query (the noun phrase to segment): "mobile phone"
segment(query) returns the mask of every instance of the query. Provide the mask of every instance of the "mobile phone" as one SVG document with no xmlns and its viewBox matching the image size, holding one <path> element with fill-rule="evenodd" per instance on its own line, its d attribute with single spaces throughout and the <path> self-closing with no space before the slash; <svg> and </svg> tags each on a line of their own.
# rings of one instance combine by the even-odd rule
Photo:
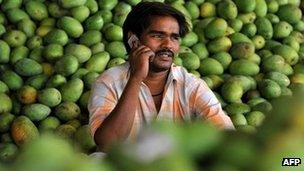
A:
<svg viewBox="0 0 304 171">
<path fill-rule="evenodd" d="M 132 34 L 128 40 L 128 43 L 131 49 L 134 47 L 138 47 L 140 43 L 139 44 L 139 40 L 138 37 L 134 34 Z"/>
</svg>

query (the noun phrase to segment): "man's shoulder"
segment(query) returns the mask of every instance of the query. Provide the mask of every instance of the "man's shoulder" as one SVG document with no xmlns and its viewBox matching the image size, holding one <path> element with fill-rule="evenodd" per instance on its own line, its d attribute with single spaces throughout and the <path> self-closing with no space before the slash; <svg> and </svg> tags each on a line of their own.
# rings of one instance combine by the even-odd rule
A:
<svg viewBox="0 0 304 171">
<path fill-rule="evenodd" d="M 112 67 L 106 70 L 101 74 L 97 77 L 96 81 L 99 82 L 109 82 L 117 80 L 123 80 L 123 78 L 126 78 L 128 73 L 129 68 L 129 64 L 130 63 L 126 62 L 122 64 L 117 66 Z"/>
</svg>

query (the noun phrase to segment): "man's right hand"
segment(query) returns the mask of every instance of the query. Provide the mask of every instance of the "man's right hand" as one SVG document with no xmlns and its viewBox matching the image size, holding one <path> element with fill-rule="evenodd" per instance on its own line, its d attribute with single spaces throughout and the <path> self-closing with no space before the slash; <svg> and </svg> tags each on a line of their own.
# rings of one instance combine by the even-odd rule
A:
<svg viewBox="0 0 304 171">
<path fill-rule="evenodd" d="M 142 81 L 147 77 L 149 69 L 149 58 L 153 58 L 155 54 L 154 53 L 149 47 L 142 45 L 139 46 L 132 49 L 129 56 L 129 60 L 131 68 L 131 77 L 132 77 L 139 80 L 140 81 Z"/>
</svg>

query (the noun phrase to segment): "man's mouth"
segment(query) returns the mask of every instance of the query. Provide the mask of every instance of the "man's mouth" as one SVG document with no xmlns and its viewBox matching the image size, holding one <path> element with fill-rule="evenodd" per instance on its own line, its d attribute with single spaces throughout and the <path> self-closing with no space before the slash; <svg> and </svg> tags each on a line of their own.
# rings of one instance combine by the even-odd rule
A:
<svg viewBox="0 0 304 171">
<path fill-rule="evenodd" d="M 174 55 L 173 52 L 169 51 L 158 51 L 157 53 L 156 51 L 156 56 L 159 57 L 168 57 L 173 58 Z"/>
</svg>

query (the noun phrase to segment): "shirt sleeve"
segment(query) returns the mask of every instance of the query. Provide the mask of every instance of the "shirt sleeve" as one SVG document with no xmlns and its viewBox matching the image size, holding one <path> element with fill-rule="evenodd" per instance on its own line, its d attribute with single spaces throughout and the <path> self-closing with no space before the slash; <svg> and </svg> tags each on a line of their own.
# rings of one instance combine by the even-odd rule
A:
<svg viewBox="0 0 304 171">
<path fill-rule="evenodd" d="M 194 90 L 191 95 L 191 99 L 193 102 L 193 111 L 198 117 L 203 119 L 210 123 L 214 124 L 217 127 L 221 129 L 235 129 L 231 120 L 229 116 L 226 115 L 222 109 L 220 102 L 218 100 L 215 95 L 209 87 L 201 80 L 199 80 L 194 88 Z"/>
<path fill-rule="evenodd" d="M 117 99 L 114 92 L 111 87 L 111 86 L 104 83 L 105 82 L 97 81 L 99 82 L 95 82 L 93 86 L 91 91 L 91 95 L 88 103 L 89 117 L 89 124 L 92 137 L 93 136 L 104 120 L 111 112 L 114 108 L 117 103 Z"/>
</svg>

